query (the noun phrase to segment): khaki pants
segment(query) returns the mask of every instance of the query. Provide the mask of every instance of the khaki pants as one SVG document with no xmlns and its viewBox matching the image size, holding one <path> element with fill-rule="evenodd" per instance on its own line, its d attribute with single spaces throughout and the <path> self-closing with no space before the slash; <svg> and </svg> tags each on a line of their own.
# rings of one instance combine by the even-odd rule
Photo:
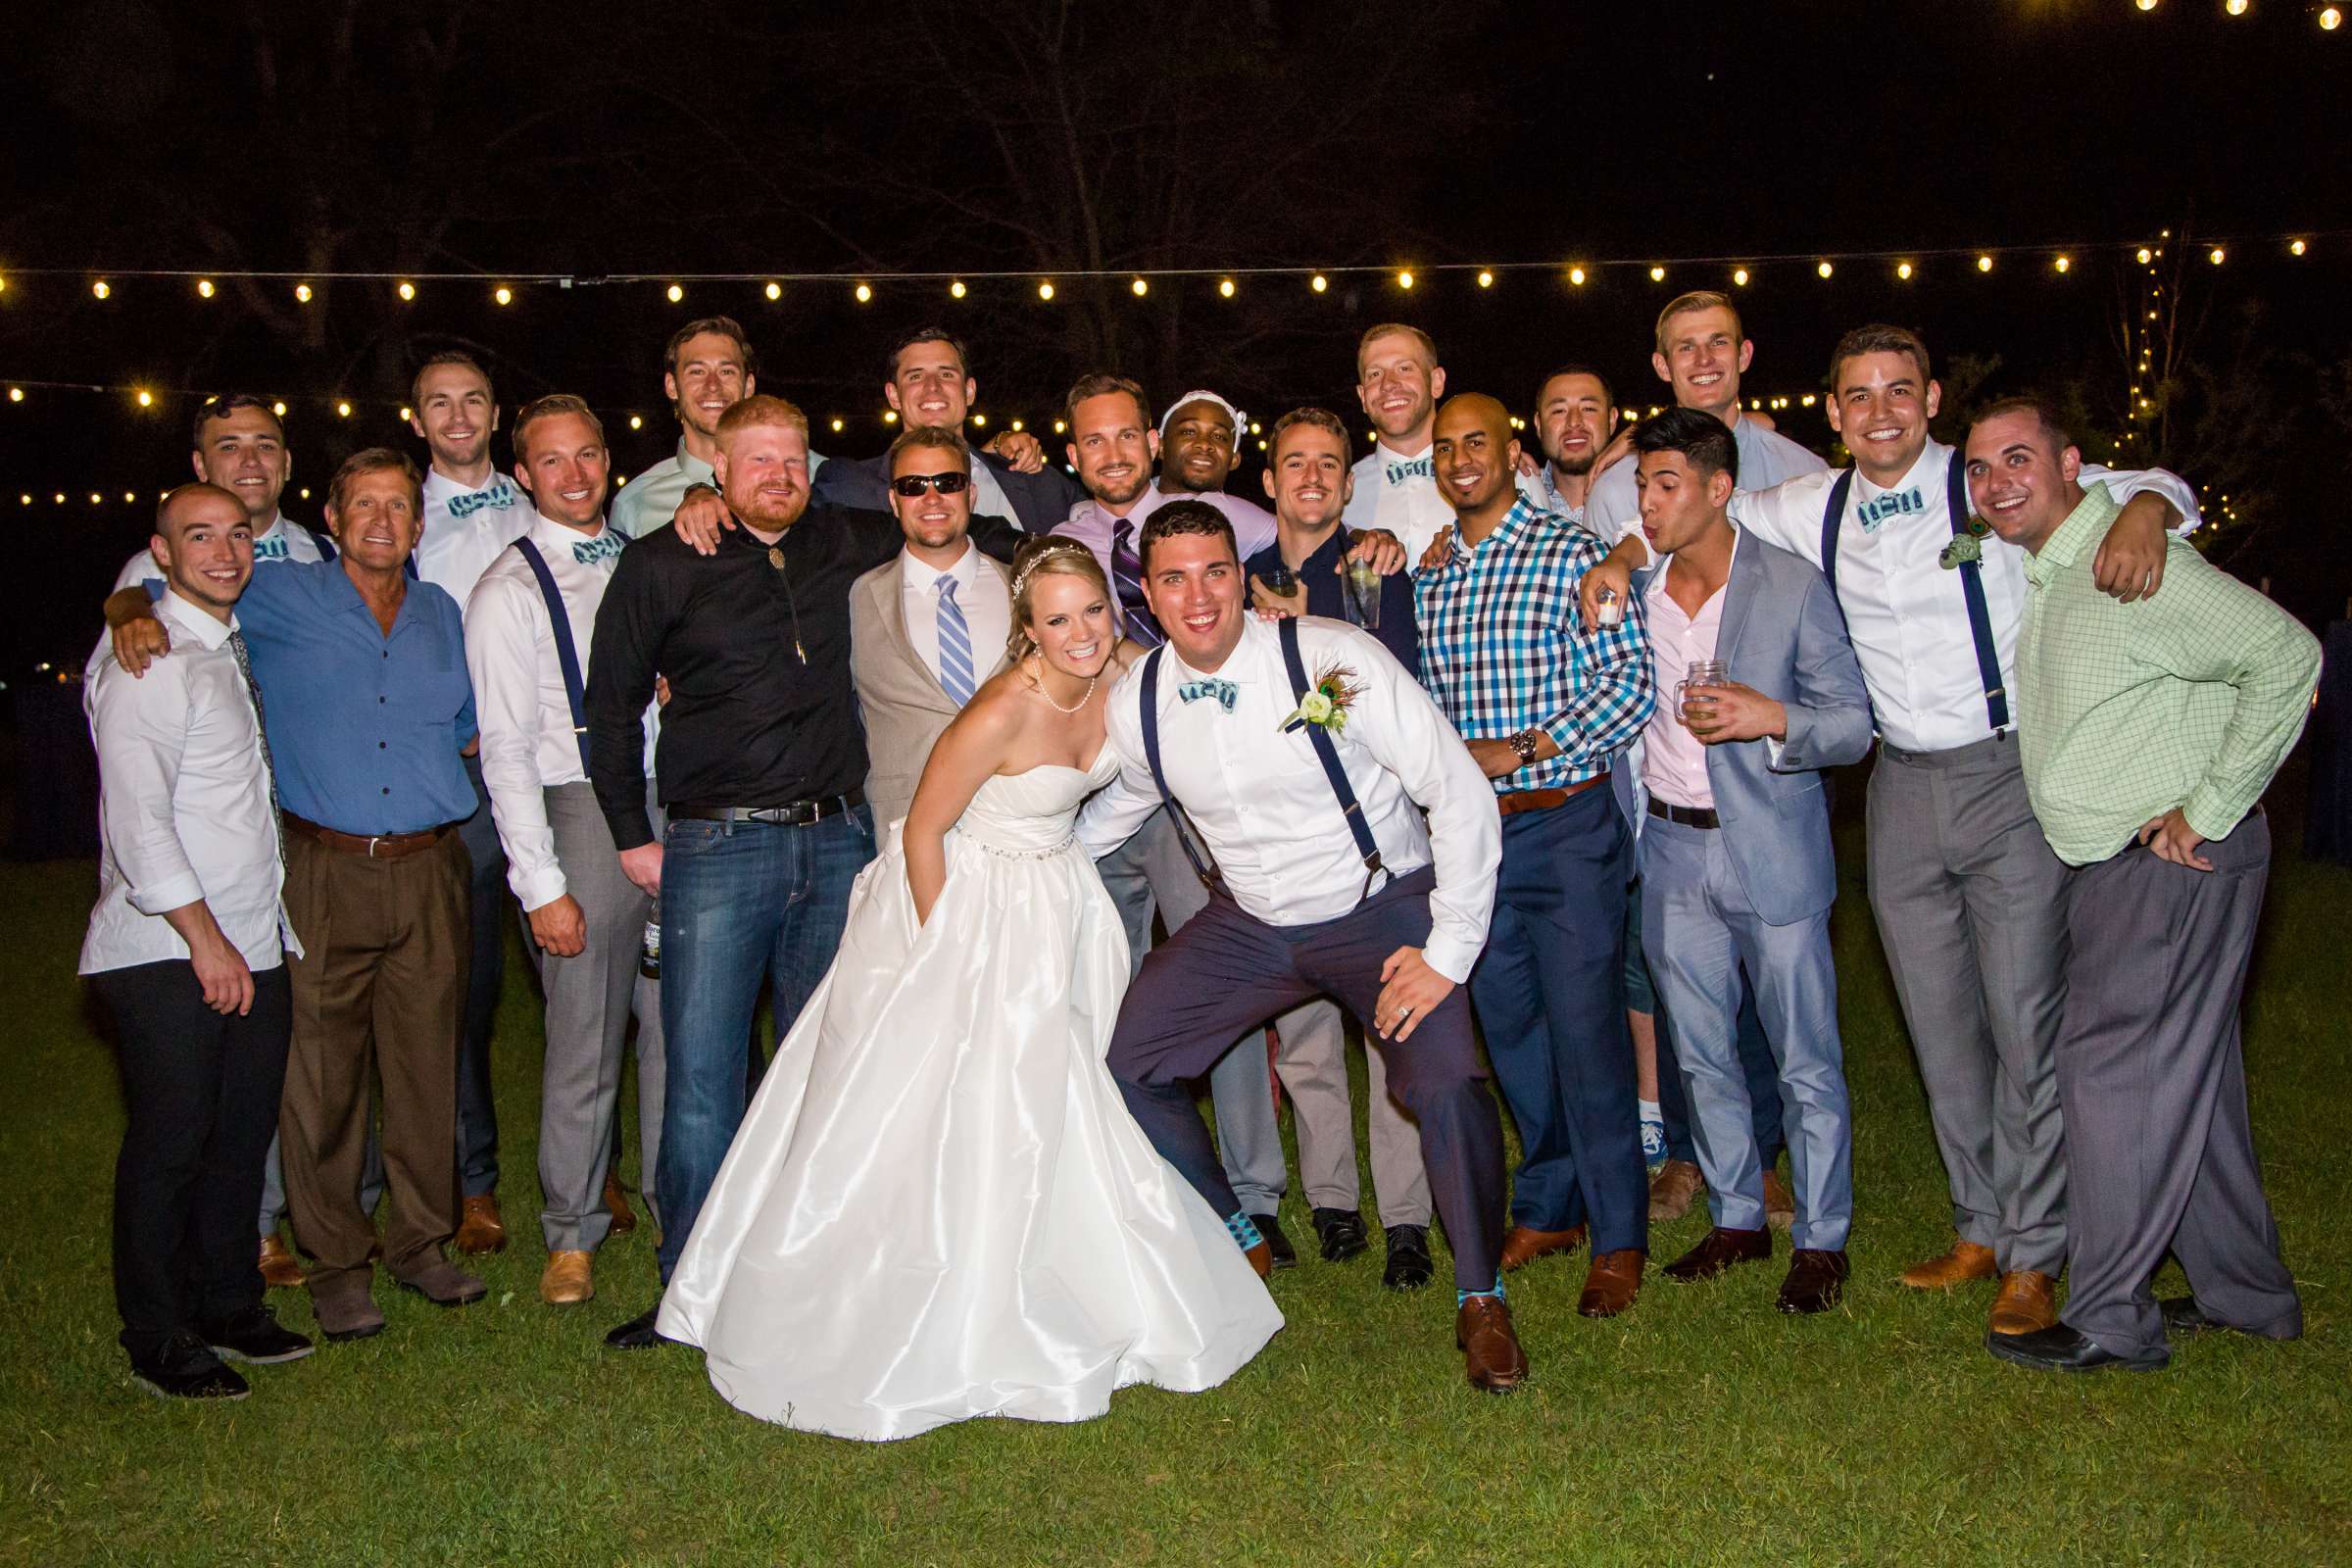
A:
<svg viewBox="0 0 2352 1568">
<path fill-rule="evenodd" d="M 347 1274 L 367 1278 L 375 1227 L 356 1201 L 367 1140 L 369 1076 L 381 1078 L 382 1153 L 391 1204 L 383 1245 L 388 1269 L 403 1278 L 436 1261 L 456 1223 L 457 1024 L 468 963 L 469 859 L 455 832 L 425 851 L 389 860 L 341 852 L 289 832 L 285 904 L 306 956 L 290 959 L 294 1027 L 280 1117 L 281 1151 L 296 1239 L 318 1260 L 309 1279 L 314 1292 Z"/>
</svg>

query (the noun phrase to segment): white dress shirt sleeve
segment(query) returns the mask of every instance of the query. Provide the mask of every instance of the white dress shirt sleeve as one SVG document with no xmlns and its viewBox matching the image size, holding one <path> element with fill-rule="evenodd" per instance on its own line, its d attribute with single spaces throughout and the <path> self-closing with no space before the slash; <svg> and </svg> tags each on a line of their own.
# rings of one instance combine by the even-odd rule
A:
<svg viewBox="0 0 2352 1568">
<path fill-rule="evenodd" d="M 2086 488 L 2094 483 L 2106 485 L 2111 499 L 2120 507 L 2138 494 L 2153 493 L 2164 498 L 2183 519 L 2170 531 L 2183 539 L 2194 532 L 2202 522 L 2195 491 L 2187 482 L 2165 469 L 2114 470 L 2085 463 L 2079 472 L 2079 483 Z"/>
<path fill-rule="evenodd" d="M 466 654 L 480 734 L 479 760 L 499 837 L 509 862 L 509 884 L 525 911 L 536 910 L 564 896 L 567 888 L 546 812 L 538 757 L 541 723 L 539 646 L 548 633 L 543 596 L 504 571 L 492 571 L 478 580 L 464 617 Z"/>
<path fill-rule="evenodd" d="M 204 900 L 206 891 L 179 836 L 173 801 L 183 754 L 192 725 L 191 695 L 184 674 L 187 662 L 165 659 L 152 663 L 143 679 L 134 679 L 108 662 L 90 698 L 92 729 L 101 768 L 101 827 L 133 907 L 143 914 L 158 915 Z"/>
<path fill-rule="evenodd" d="M 1112 747 L 1122 765 L 1112 782 L 1089 800 L 1082 809 L 1074 830 L 1088 857 L 1099 859 L 1127 843 L 1161 803 L 1140 741 L 1140 675 L 1132 668 L 1113 689 L 1107 700 L 1105 745 Z"/>
<path fill-rule="evenodd" d="M 1817 473 L 1802 475 L 1762 490 L 1735 492 L 1727 511 L 1740 529 L 1793 554 L 1820 567 L 1823 507 L 1840 470 L 1823 470 Z"/>
<path fill-rule="evenodd" d="M 1431 897 L 1432 929 L 1423 951 L 1427 963 L 1457 985 L 1465 981 L 1487 939 L 1500 857 L 1500 821 L 1492 786 L 1435 702 L 1368 633 L 1355 634 L 1367 646 L 1352 662 L 1364 683 L 1348 729 L 1427 813 L 1436 885 Z"/>
</svg>

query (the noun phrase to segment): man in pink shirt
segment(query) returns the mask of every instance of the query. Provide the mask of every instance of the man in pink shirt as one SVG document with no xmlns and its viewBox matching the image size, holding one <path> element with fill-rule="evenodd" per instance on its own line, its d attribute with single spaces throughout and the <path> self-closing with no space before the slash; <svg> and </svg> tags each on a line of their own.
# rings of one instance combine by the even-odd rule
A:
<svg viewBox="0 0 2352 1568">
<path fill-rule="evenodd" d="M 1819 770 L 1861 759 L 1872 736 L 1868 693 L 1824 577 L 1800 559 L 1734 530 L 1727 510 L 1738 481 L 1739 452 L 1730 429 L 1709 413 L 1678 408 L 1636 430 L 1641 527 L 1660 564 L 1642 585 L 1659 701 L 1645 734 L 1640 847 L 1643 946 L 1673 1027 L 1714 1228 L 1664 1273 L 1686 1283 L 1772 1255 L 1760 1157 L 1735 1039 L 1743 987 L 1752 987 L 1793 1123 L 1788 1141 L 1796 1201 L 1792 1263 L 1776 1303 L 1787 1313 L 1822 1312 L 1841 1298 L 1851 1207 L 1850 1111 L 1842 1072 L 1828 917 L 1838 883 Z M 1694 679 L 1703 664 L 1719 665 L 1703 685 Z"/>
</svg>

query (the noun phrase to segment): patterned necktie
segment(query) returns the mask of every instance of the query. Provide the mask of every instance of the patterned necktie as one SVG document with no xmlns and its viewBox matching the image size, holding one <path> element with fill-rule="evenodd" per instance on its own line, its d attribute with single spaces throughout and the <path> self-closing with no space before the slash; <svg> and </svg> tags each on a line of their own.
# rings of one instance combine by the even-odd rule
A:
<svg viewBox="0 0 2352 1568">
<path fill-rule="evenodd" d="M 248 648 L 240 630 L 231 630 L 228 644 L 243 680 L 252 705 L 268 783 L 274 830 L 279 804 L 273 764 L 267 736 L 263 699 L 251 667 Z M 285 859 L 286 853 L 282 832 L 277 834 L 281 864 Z"/>
<path fill-rule="evenodd" d="M 959 708 L 969 702 L 975 690 L 974 666 L 968 625 L 956 600 L 956 581 L 952 577 L 944 575 L 937 580 L 937 625 L 941 683 L 948 696 Z"/>
<path fill-rule="evenodd" d="M 1142 564 L 1133 544 L 1135 530 L 1131 520 L 1121 518 L 1114 524 L 1111 554 L 1112 576 L 1126 624 L 1126 634 L 1148 649 L 1164 642 L 1164 635 L 1147 605 L 1141 580 Z"/>
</svg>

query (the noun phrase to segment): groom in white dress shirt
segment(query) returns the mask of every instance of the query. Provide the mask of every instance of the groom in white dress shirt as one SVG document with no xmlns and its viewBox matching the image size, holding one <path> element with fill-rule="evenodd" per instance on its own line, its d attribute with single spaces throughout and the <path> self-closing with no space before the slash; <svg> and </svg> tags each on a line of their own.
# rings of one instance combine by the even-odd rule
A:
<svg viewBox="0 0 2352 1568">
<path fill-rule="evenodd" d="M 1187 1085 L 1232 1050 L 1238 1033 L 1318 995 L 1330 995 L 1366 1021 L 1388 1060 L 1390 1090 L 1417 1118 L 1432 1190 L 1456 1258 L 1457 1331 L 1473 1386 L 1498 1393 L 1516 1387 L 1527 1372 L 1496 1274 L 1504 1179 L 1499 1115 L 1474 1044 L 1463 982 L 1485 942 L 1499 857 L 1499 826 L 1487 781 L 1432 700 L 1373 636 L 1344 623 L 1305 616 L 1269 625 L 1250 613 L 1230 524 L 1210 506 L 1179 501 L 1159 510 L 1144 528 L 1139 557 L 1152 611 L 1168 641 L 1132 668 L 1109 697 L 1106 743 L 1120 760 L 1120 776 L 1082 812 L 1077 833 L 1091 854 L 1107 854 L 1164 804 L 1190 833 L 1184 848 L 1212 892 L 1206 906 L 1148 956 L 1122 1006 L 1106 1062 L 1153 1146 L 1200 1192 L 1263 1273 L 1271 1261 L 1224 1173 Z M 1336 729 L 1299 720 L 1306 681 L 1346 689 Z"/>
</svg>

